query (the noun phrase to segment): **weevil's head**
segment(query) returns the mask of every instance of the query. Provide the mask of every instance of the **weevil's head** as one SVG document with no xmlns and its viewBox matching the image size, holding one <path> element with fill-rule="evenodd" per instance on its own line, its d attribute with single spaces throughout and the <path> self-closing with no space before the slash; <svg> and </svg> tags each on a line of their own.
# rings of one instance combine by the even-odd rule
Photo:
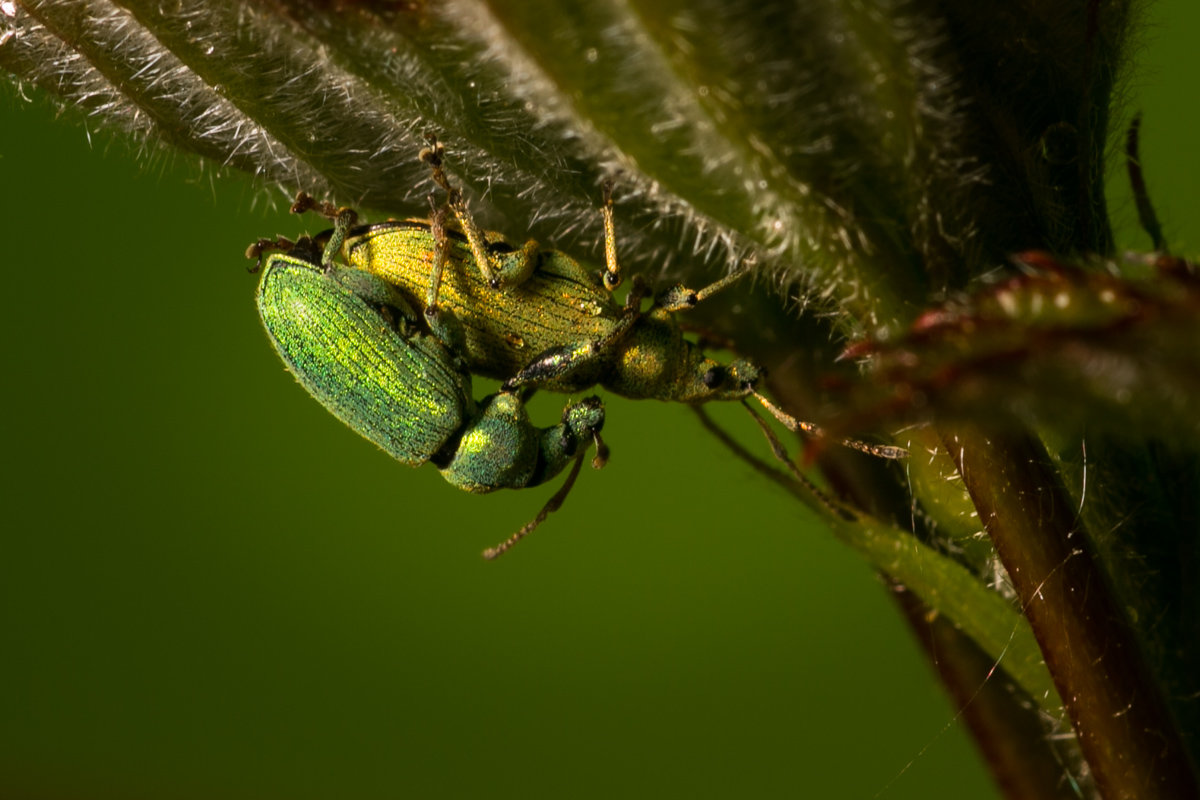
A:
<svg viewBox="0 0 1200 800">
<path fill-rule="evenodd" d="M 721 364 L 712 359 L 706 358 L 699 365 L 697 372 L 697 383 L 703 387 L 703 391 L 698 391 L 693 402 L 702 402 L 710 400 L 736 400 L 748 396 L 755 388 L 763 375 L 763 369 L 748 359 L 737 359 L 728 364 Z"/>
<path fill-rule="evenodd" d="M 597 396 L 591 396 L 577 403 L 570 404 L 563 410 L 562 423 L 567 432 L 578 441 L 589 442 L 595 434 L 602 430 L 605 418 L 605 412 L 603 403 Z"/>
<path fill-rule="evenodd" d="M 604 406 L 598 396 L 591 396 L 564 409 L 562 420 L 563 426 L 573 439 L 570 450 L 593 443 L 597 449 L 592 463 L 595 468 L 602 468 L 608 459 L 608 449 L 599 434 L 604 424 Z"/>
<path fill-rule="evenodd" d="M 684 338 L 674 322 L 643 316 L 618 348 L 603 385 L 617 393 L 633 399 L 652 399 L 693 404 L 717 400 L 738 400 L 749 395 L 762 376 L 762 369 L 749 360 L 737 359 L 729 363 L 721 363 L 705 354 L 701 346 Z"/>
</svg>

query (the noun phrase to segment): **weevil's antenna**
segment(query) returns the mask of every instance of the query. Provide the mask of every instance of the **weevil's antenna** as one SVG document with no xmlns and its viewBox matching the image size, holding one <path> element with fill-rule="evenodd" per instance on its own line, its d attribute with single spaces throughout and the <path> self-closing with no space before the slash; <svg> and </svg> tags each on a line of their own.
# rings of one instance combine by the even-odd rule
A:
<svg viewBox="0 0 1200 800">
<path fill-rule="evenodd" d="M 831 513 L 847 521 L 852 521 L 856 519 L 856 515 L 850 509 L 846 508 L 828 496 L 801 472 L 787 454 L 785 449 L 767 422 L 759 416 L 752 406 L 743 399 L 742 404 L 768 440 L 775 458 L 786 466 L 794 479 Z"/>
<path fill-rule="evenodd" d="M 818 438 L 823 438 L 827 435 L 824 430 L 814 423 L 798 420 L 791 416 L 775 405 L 758 391 L 750 394 L 761 403 L 763 407 L 792 432 L 802 432 Z M 853 439 L 841 439 L 840 444 L 880 458 L 895 459 L 907 458 L 909 454 L 907 449 L 895 446 L 872 444 Z"/>
<path fill-rule="evenodd" d="M 570 472 L 562 486 L 549 500 L 541 510 L 536 517 L 499 545 L 484 550 L 482 556 L 488 560 L 494 560 L 512 548 L 522 539 L 538 527 L 549 515 L 560 508 L 571 490 L 580 472 L 586 452 L 586 448 L 580 448 Z M 598 452 L 596 459 L 600 457 Z"/>
</svg>

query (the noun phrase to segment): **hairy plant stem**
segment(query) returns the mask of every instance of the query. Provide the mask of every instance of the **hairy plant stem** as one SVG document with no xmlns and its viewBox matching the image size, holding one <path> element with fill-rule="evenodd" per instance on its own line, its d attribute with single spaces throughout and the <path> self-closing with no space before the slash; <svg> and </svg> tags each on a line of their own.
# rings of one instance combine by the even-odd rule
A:
<svg viewBox="0 0 1200 800">
<path fill-rule="evenodd" d="M 1096 797 L 1093 786 L 1080 784 L 1076 778 L 1067 778 L 1078 772 L 1079 764 L 1067 763 L 1079 757 L 1071 742 L 1052 738 L 1050 727 L 1035 701 L 1010 682 L 994 660 L 949 620 L 934 613 L 902 585 L 891 583 L 892 597 L 908 622 L 916 640 L 923 648 L 985 759 L 998 787 L 1005 796 L 1014 800 L 1061 800 L 1067 798 Z"/>
<path fill-rule="evenodd" d="M 1028 435 L 991 433 L 966 424 L 942 430 L 943 440 L 956 462 L 983 523 L 1012 582 L 1064 702 L 1100 794 L 1108 800 L 1142 798 L 1200 798 L 1200 786 L 1185 743 L 1145 661 L 1132 628 L 1097 563 L 1086 534 L 1042 447 Z"/>
</svg>

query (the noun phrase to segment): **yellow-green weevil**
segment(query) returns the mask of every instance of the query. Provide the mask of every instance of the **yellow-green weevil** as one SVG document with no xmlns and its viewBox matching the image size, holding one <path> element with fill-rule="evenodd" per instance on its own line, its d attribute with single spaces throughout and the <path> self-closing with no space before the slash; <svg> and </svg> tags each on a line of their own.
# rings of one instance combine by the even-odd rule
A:
<svg viewBox="0 0 1200 800">
<path fill-rule="evenodd" d="M 447 192 L 447 202 L 428 220 L 391 221 L 359 226 L 354 211 L 317 202 L 302 192 L 291 209 L 297 214 L 312 209 L 335 221 L 335 228 L 316 237 L 324 246 L 323 263 L 341 263 L 384 279 L 424 312 L 453 316 L 462 331 L 461 339 L 452 346 L 472 373 L 504 380 L 503 389 L 540 388 L 572 393 L 598 385 L 624 397 L 700 404 L 710 401 L 756 399 L 789 429 L 820 435 L 819 427 L 788 415 L 756 390 L 764 371 L 748 358 L 721 364 L 684 336 L 674 317 L 723 289 L 745 274 L 745 268 L 697 291 L 678 284 L 659 294 L 647 310 L 641 308 L 647 290 L 637 279 L 623 304 L 616 302 L 611 291 L 622 282 L 616 252 L 611 187 L 606 186 L 603 210 L 606 269 L 592 272 L 561 251 L 545 249 L 532 240 L 517 248 L 498 233 L 480 231 L 460 191 L 451 185 L 442 168 L 443 145 L 432 137 L 420 157 L 431 165 L 435 182 Z M 845 440 L 841 443 L 880 457 L 899 458 L 908 454 L 903 448 Z M 443 222 L 450 211 L 463 230 L 448 230 Z"/>
</svg>

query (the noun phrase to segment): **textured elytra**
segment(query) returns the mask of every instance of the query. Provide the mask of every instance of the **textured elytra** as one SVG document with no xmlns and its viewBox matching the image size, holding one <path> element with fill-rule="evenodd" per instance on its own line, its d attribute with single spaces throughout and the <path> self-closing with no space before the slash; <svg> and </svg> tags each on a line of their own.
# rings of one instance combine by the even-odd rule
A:
<svg viewBox="0 0 1200 800">
<path fill-rule="evenodd" d="M 264 270 L 258 297 L 259 313 L 277 351 L 303 386 L 336 417 L 403 463 L 415 467 L 429 460 L 461 426 L 472 410 L 467 393 L 469 386 L 449 365 L 449 358 L 440 344 L 425 334 L 402 339 L 373 308 L 304 261 L 272 255 Z"/>
</svg>

